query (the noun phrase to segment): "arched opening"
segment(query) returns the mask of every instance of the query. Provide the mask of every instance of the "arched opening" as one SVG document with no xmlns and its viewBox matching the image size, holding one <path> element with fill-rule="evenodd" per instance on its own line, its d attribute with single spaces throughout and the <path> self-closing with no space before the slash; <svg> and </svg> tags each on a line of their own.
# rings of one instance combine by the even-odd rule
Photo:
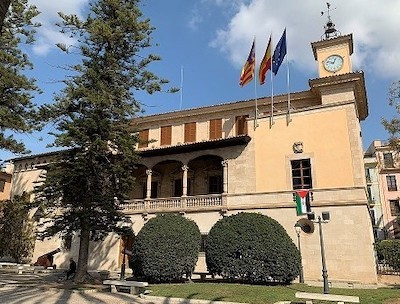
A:
<svg viewBox="0 0 400 304">
<path fill-rule="evenodd" d="M 189 167 L 192 173 L 190 182 L 192 186 L 192 195 L 217 194 L 221 194 L 223 191 L 223 168 L 221 163 L 223 159 L 221 157 L 213 155 L 203 155 L 192 160 L 188 163 L 188 167 Z"/>
</svg>

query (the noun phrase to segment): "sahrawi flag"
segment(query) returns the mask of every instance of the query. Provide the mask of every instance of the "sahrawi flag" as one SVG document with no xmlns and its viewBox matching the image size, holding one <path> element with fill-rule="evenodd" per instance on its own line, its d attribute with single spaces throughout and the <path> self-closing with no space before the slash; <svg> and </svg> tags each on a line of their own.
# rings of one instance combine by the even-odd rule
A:
<svg viewBox="0 0 400 304">
<path fill-rule="evenodd" d="M 309 195 L 309 190 L 297 190 L 296 193 L 296 207 L 297 215 L 302 215 L 308 213 L 306 212 L 311 212 L 310 202 Z"/>
</svg>

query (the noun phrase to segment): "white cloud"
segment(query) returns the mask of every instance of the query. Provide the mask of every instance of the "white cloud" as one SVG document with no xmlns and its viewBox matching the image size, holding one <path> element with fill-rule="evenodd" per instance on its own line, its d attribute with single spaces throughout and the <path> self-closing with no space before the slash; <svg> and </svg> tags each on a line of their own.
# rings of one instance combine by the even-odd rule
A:
<svg viewBox="0 0 400 304">
<path fill-rule="evenodd" d="M 202 18 L 201 14 L 197 8 L 193 8 L 195 9 L 192 9 L 188 23 L 189 28 L 193 30 L 197 30 L 199 26 L 203 21 L 203 16 Z"/>
<path fill-rule="evenodd" d="M 73 40 L 59 32 L 59 28 L 55 24 L 61 21 L 58 15 L 58 12 L 62 12 L 65 14 L 74 14 L 81 16 L 84 9 L 87 8 L 88 0 L 51 1 L 47 0 L 30 0 L 27 2 L 31 5 L 35 5 L 41 13 L 41 14 L 35 19 L 43 25 L 38 30 L 36 43 L 33 48 L 33 52 L 38 55 L 45 55 L 50 51 L 55 48 L 56 43 L 61 43 L 72 44 Z"/>
<path fill-rule="evenodd" d="M 244 0 L 235 2 L 236 11 L 225 28 L 217 30 L 215 39 L 211 42 L 211 46 L 219 48 L 223 52 L 227 53 L 230 59 L 236 66 L 240 67 L 247 56 L 254 36 L 256 36 L 256 49 L 257 59 L 261 58 L 264 52 L 269 35 L 273 34 L 274 44 L 279 39 L 284 28 L 287 28 L 288 55 L 291 62 L 299 68 L 305 70 L 315 70 L 315 64 L 311 49 L 310 43 L 321 39 L 323 32 L 323 26 L 327 20 L 326 14 L 321 17 L 321 11 L 326 11 L 326 3 L 312 0 L 295 1 L 291 0 Z M 381 74 L 385 77 L 397 77 L 400 69 L 400 41 L 397 37 L 400 26 L 400 19 L 398 15 L 400 8 L 400 1 L 390 0 L 384 3 L 380 0 L 354 0 L 350 1 L 331 1 L 331 16 L 337 30 L 344 34 L 353 33 L 354 44 L 353 65 L 354 70 L 368 70 Z M 220 6 L 228 4 L 229 0 L 204 0 Z"/>
</svg>

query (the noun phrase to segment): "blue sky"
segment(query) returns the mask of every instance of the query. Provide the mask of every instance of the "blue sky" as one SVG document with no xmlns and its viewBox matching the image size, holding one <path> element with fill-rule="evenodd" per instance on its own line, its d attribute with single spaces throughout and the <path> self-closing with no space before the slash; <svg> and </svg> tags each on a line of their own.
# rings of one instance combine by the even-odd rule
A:
<svg viewBox="0 0 400 304">
<path fill-rule="evenodd" d="M 181 0 L 143 0 L 141 7 L 144 14 L 156 28 L 153 34 L 154 47 L 150 51 L 161 56 L 162 60 L 151 65 L 151 70 L 161 77 L 169 79 L 171 86 L 180 87 L 181 70 L 183 66 L 183 87 L 181 104 L 180 94 L 159 93 L 152 95 L 142 94 L 136 95 L 147 114 L 151 114 L 255 98 L 254 83 L 239 87 L 240 72 L 250 50 L 252 39 L 256 37 L 256 67 L 263 56 L 270 33 L 275 45 L 286 26 L 287 30 L 287 43 L 290 72 L 290 91 L 309 90 L 308 80 L 317 77 L 317 65 L 313 57 L 310 43 L 321 39 L 327 18 L 320 13 L 326 10 L 326 1 L 304 0 L 300 1 L 286 0 L 199 0 L 195 1 Z M 354 51 L 352 58 L 354 71 L 362 70 L 365 74 L 369 109 L 369 116 L 362 124 L 363 143 L 365 148 L 375 139 L 387 139 L 387 134 L 380 122 L 382 117 L 389 118 L 396 114 L 394 109 L 388 106 L 387 99 L 388 88 L 392 82 L 399 79 L 400 63 L 400 42 L 398 38 L 400 0 L 387 0 L 383 6 L 381 0 L 369 0 L 367 6 L 365 0 L 353 0 L 345 1 L 331 0 L 331 17 L 337 28 L 343 35 L 353 33 Z M 35 67 L 29 74 L 37 79 L 37 84 L 45 92 L 34 99 L 37 104 L 52 102 L 52 96 L 62 88 L 60 81 L 66 76 L 62 66 L 80 59 L 76 56 L 64 54 L 54 46 L 59 41 L 73 46 L 74 41 L 61 35 L 54 24 L 58 21 L 57 11 L 85 16 L 89 0 L 50 1 L 46 0 L 29 0 L 30 4 L 35 4 L 42 13 L 37 19 L 44 25 L 39 29 L 36 44 L 27 51 Z M 53 129 L 50 125 L 45 132 L 20 136 L 33 154 L 49 151 L 45 146 L 53 140 L 46 132 Z M 286 93 L 286 69 L 283 65 L 274 80 L 274 91 L 276 95 Z M 257 97 L 270 96 L 269 82 L 263 86 L 257 86 Z M 0 150 L 0 160 L 18 156 Z"/>
</svg>

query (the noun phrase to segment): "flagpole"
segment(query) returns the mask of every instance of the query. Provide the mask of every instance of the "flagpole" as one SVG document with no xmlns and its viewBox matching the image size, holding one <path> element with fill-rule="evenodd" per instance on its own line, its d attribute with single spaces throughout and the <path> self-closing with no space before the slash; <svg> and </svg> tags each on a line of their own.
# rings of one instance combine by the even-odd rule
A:
<svg viewBox="0 0 400 304">
<path fill-rule="evenodd" d="M 254 48 L 254 55 L 255 53 L 254 60 L 254 64 L 253 77 L 254 83 L 255 101 L 255 116 L 254 131 L 259 126 L 258 123 L 258 106 L 257 89 L 257 78 L 255 73 L 256 61 L 256 53 Z M 256 44 L 256 37 L 254 36 L 253 42 L 254 40 L 254 47 Z"/>
<path fill-rule="evenodd" d="M 259 126 L 258 123 L 258 107 L 257 90 L 257 84 L 256 77 L 254 77 L 254 81 L 255 95 L 255 123 L 254 130 Z"/>
<path fill-rule="evenodd" d="M 290 96 L 290 79 L 289 66 L 288 55 L 288 51 L 285 52 L 287 52 L 286 55 L 287 74 L 287 87 L 288 101 L 287 124 L 288 126 L 291 121 L 291 117 L 290 115 L 291 113 Z M 286 47 L 286 51 L 288 49 L 287 45 Z M 287 42 L 287 39 L 286 40 Z"/>
<path fill-rule="evenodd" d="M 181 73 L 180 77 L 181 75 L 180 88 L 180 105 L 179 110 L 183 109 L 182 108 L 183 98 L 183 85 L 184 69 L 182 64 L 181 69 Z"/>
<path fill-rule="evenodd" d="M 271 69 L 270 73 L 271 83 L 271 107 L 270 124 L 270 128 L 272 128 L 272 126 L 274 123 L 273 117 L 274 103 L 274 97 L 273 80 L 272 62 L 272 55 L 271 57 Z M 273 45 L 272 34 L 271 35 L 271 46 Z"/>
</svg>

